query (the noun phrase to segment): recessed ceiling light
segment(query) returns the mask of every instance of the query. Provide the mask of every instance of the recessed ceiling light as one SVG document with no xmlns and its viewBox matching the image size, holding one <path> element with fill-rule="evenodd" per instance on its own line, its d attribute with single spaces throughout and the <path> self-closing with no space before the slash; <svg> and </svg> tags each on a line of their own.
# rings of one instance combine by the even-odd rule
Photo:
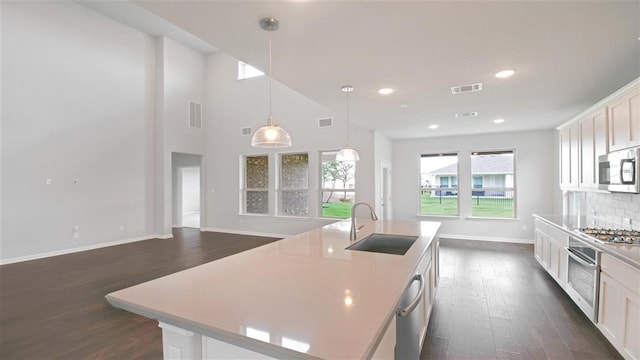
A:
<svg viewBox="0 0 640 360">
<path fill-rule="evenodd" d="M 378 90 L 378 93 L 382 95 L 388 95 L 394 92 L 394 89 L 390 88 L 382 88 Z"/>
<path fill-rule="evenodd" d="M 499 124 L 504 122 L 505 120 L 500 118 L 498 119 L 493 120 L 494 123 Z"/>
<path fill-rule="evenodd" d="M 401 104 L 400 107 L 404 109 L 408 108 L 408 104 Z"/>
<path fill-rule="evenodd" d="M 503 70 L 496 73 L 495 76 L 498 78 L 507 78 L 512 76 L 515 72 L 515 71 L 511 69 L 506 69 L 508 70 Z"/>
<path fill-rule="evenodd" d="M 429 125 L 428 128 L 432 130 L 436 129 L 440 126 L 436 124 L 431 124 L 433 125 Z"/>
</svg>

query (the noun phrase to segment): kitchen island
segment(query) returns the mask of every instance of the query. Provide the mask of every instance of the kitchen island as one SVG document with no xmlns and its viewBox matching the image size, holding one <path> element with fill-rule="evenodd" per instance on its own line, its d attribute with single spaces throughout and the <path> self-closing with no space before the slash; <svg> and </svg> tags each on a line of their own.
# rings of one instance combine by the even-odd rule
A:
<svg viewBox="0 0 640 360">
<path fill-rule="evenodd" d="M 114 306 L 157 320 L 163 331 L 164 359 L 211 358 L 343 358 L 356 359 L 377 357 L 382 347 L 395 346 L 395 310 L 418 268 L 428 256 L 431 264 L 429 296 L 432 300 L 438 276 L 437 252 L 439 223 L 423 221 L 363 221 L 356 242 L 373 233 L 417 236 L 417 240 L 404 255 L 388 254 L 344 249 L 352 243 L 349 239 L 350 220 L 338 222 L 225 258 L 108 294 L 106 298 Z M 421 310 L 428 316 L 430 306 Z"/>
</svg>

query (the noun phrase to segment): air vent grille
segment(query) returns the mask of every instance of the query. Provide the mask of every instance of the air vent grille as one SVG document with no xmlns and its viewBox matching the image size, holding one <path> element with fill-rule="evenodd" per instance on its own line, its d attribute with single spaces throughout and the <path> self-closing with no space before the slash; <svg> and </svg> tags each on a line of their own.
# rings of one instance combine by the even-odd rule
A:
<svg viewBox="0 0 640 360">
<path fill-rule="evenodd" d="M 189 117 L 188 126 L 195 129 L 202 129 L 202 104 L 197 103 L 189 100 L 189 114 L 188 112 Z"/>
<path fill-rule="evenodd" d="M 467 92 L 471 92 L 480 91 L 482 90 L 482 83 L 474 83 L 476 84 L 471 84 L 451 87 L 451 93 L 454 94 L 459 94 Z"/>
<path fill-rule="evenodd" d="M 318 127 L 322 128 L 325 127 L 333 127 L 333 118 L 323 118 L 318 120 Z"/>
<path fill-rule="evenodd" d="M 475 112 L 470 112 L 458 113 L 454 115 L 456 119 L 457 118 L 463 118 L 472 117 L 476 117 L 478 116 L 478 112 L 477 112 L 473 111 Z"/>
<path fill-rule="evenodd" d="M 241 128 L 241 136 L 248 136 L 252 134 L 252 128 L 250 127 L 243 127 L 245 128 Z"/>
</svg>

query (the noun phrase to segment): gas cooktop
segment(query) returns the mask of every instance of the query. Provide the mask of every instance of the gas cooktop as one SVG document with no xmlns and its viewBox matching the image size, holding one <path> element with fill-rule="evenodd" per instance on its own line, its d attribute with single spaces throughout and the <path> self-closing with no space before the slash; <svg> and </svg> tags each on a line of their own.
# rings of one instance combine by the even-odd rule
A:
<svg viewBox="0 0 640 360">
<path fill-rule="evenodd" d="M 640 231 L 630 230 L 609 229 L 589 228 L 582 228 L 578 230 L 583 233 L 592 237 L 599 242 L 607 244 L 621 244 L 640 245 Z"/>
</svg>

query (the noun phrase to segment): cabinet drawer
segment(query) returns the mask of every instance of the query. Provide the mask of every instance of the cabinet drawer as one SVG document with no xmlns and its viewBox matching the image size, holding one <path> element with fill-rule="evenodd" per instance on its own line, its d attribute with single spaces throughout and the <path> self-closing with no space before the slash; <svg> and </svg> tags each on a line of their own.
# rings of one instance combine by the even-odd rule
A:
<svg viewBox="0 0 640 360">
<path fill-rule="evenodd" d="M 541 220 L 536 218 L 535 220 L 534 218 L 535 229 L 536 229 L 544 233 L 549 234 L 549 224 Z"/>
<path fill-rule="evenodd" d="M 630 266 L 608 254 L 603 253 L 601 257 L 601 270 L 636 294 L 640 294 L 640 271 Z"/>
<path fill-rule="evenodd" d="M 551 226 L 548 233 L 551 239 L 556 242 L 559 246 L 563 247 L 563 248 L 568 246 L 569 242 L 569 236 L 566 232 L 555 227 Z"/>
</svg>

